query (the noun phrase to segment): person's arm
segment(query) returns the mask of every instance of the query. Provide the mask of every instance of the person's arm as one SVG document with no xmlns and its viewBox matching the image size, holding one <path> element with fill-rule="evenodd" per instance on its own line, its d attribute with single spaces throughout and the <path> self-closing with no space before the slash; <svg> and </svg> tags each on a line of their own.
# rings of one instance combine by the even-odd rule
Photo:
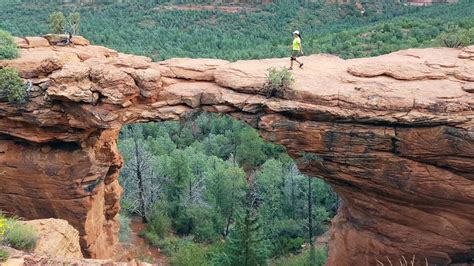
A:
<svg viewBox="0 0 474 266">
<path fill-rule="evenodd" d="M 300 42 L 300 51 L 301 55 L 304 55 L 303 48 L 302 49 L 302 45 Z"/>
</svg>

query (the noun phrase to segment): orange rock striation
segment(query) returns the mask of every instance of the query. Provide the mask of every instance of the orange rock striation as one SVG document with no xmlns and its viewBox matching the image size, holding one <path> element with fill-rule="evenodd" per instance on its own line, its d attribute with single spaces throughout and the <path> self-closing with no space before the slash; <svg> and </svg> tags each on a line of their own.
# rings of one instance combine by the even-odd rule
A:
<svg viewBox="0 0 474 266">
<path fill-rule="evenodd" d="M 293 71 L 295 82 L 292 90 L 286 91 L 283 99 L 267 98 L 261 95 L 268 67 L 286 67 L 288 59 L 273 59 L 230 62 L 211 59 L 172 59 L 156 63 L 145 57 L 127 55 L 82 41 L 71 47 L 48 46 L 41 38 L 17 39 L 22 48 L 20 59 L 0 62 L 0 66 L 17 68 L 22 77 L 30 82 L 29 101 L 24 104 L 10 104 L 2 100 L 0 106 L 0 209 L 30 219 L 51 217 L 65 219 L 79 231 L 82 250 L 86 257 L 108 258 L 117 242 L 119 201 L 122 190 L 117 180 L 123 162 L 117 149 L 116 139 L 122 125 L 139 122 L 177 120 L 190 111 L 201 110 L 229 114 L 254 126 L 266 140 L 285 146 L 292 157 L 298 158 L 305 153 L 313 153 L 316 159 L 299 166 L 307 174 L 323 177 L 341 197 L 342 203 L 332 227 L 328 265 L 375 265 L 378 261 L 397 261 L 402 257 L 442 264 L 467 262 L 474 257 L 474 137 L 474 46 L 462 50 L 445 48 L 411 49 L 373 58 L 345 60 L 329 55 L 315 55 L 304 57 L 305 69 Z"/>
</svg>

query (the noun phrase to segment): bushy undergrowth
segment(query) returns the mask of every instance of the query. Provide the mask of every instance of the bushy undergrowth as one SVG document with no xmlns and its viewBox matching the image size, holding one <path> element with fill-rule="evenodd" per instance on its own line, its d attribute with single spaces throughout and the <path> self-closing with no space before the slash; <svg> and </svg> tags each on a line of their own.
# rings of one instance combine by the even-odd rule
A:
<svg viewBox="0 0 474 266">
<path fill-rule="evenodd" d="M 119 234 L 119 241 L 122 242 L 128 242 L 130 239 L 132 231 L 131 232 L 130 223 L 131 221 L 129 217 L 126 215 L 122 213 L 119 216 L 120 227 Z"/>
<path fill-rule="evenodd" d="M 16 44 L 11 34 L 5 31 L 1 30 L 0 31 L 0 60 L 7 59 L 13 59 L 18 57 L 18 49 Z"/>
<path fill-rule="evenodd" d="M 37 238 L 37 234 L 33 228 L 27 225 L 25 225 L 17 221 L 10 219 L 7 223 L 7 228 L 4 237 L 3 242 L 12 247 L 16 249 L 23 250 L 30 250 L 34 248 L 36 244 Z"/>
<path fill-rule="evenodd" d="M 17 102 L 21 102 L 25 100 L 27 95 L 26 93 L 26 89 L 22 80 L 19 75 L 18 71 L 12 68 L 7 67 L 0 69 L 0 98 L 6 98 L 9 102 L 13 103 Z"/>
<path fill-rule="evenodd" d="M 187 243 L 181 247 L 172 255 L 171 260 L 172 265 L 180 266 L 197 265 L 208 265 L 206 254 L 206 251 L 197 244 L 191 243 Z"/>
<path fill-rule="evenodd" d="M 474 43 L 474 25 L 471 29 L 462 28 L 455 24 L 451 24 L 447 26 L 447 31 L 439 35 L 437 39 L 439 40 L 441 45 L 452 48 L 457 48 L 467 46 Z"/>
<path fill-rule="evenodd" d="M 169 231 L 171 227 L 171 221 L 167 215 L 166 216 L 166 211 L 162 208 L 155 206 L 155 207 L 152 211 L 147 227 L 147 231 L 154 234 L 160 238 L 164 238 L 167 234 Z"/>
<path fill-rule="evenodd" d="M 269 68 L 267 76 L 267 82 L 264 87 L 263 92 L 264 95 L 269 98 L 272 97 L 282 98 L 285 94 L 286 91 L 290 89 L 294 82 L 293 76 L 289 70 L 285 68 L 278 69 L 274 68 Z"/>
<path fill-rule="evenodd" d="M 9 257 L 9 252 L 7 250 L 1 249 L 0 250 L 0 262 L 2 262 L 6 261 Z"/>
<path fill-rule="evenodd" d="M 159 247 L 162 253 L 170 258 L 171 265 L 185 266 L 190 265 L 209 265 L 208 258 L 208 254 L 204 245 L 195 243 L 193 242 L 192 238 L 187 237 L 183 238 L 180 238 L 172 235 L 162 238 L 152 232 L 145 231 L 140 235 L 148 241 L 151 246 Z"/>
<path fill-rule="evenodd" d="M 36 244 L 37 238 L 37 234 L 35 230 L 31 227 L 20 222 L 12 218 L 7 218 L 0 214 L 0 244 L 6 245 L 16 249 L 23 250 L 30 250 L 34 248 Z"/>
<path fill-rule="evenodd" d="M 273 261 L 269 265 L 278 266 L 322 266 L 325 264 L 327 257 L 327 250 L 324 248 L 314 248 L 305 250 L 299 254 L 292 256 L 281 258 Z"/>
</svg>

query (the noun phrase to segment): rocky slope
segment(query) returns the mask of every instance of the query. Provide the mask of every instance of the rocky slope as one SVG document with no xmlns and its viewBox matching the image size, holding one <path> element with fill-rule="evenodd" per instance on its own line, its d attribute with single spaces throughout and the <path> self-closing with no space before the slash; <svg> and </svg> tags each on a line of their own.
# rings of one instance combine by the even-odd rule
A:
<svg viewBox="0 0 474 266">
<path fill-rule="evenodd" d="M 73 47 L 56 47 L 38 38 L 18 39 L 22 47 L 21 58 L 10 61 L 0 61 L 0 66 L 17 68 L 23 78 L 31 81 L 30 100 L 25 104 L 0 103 L 0 209 L 31 219 L 53 217 L 66 219 L 79 231 L 83 253 L 87 257 L 108 258 L 117 239 L 119 202 L 121 188 L 117 180 L 122 161 L 116 146 L 117 135 L 122 125 L 131 123 L 179 119 L 189 111 L 202 110 L 229 114 L 257 128 L 265 139 L 285 146 L 294 159 L 311 152 L 314 156 L 300 165 L 301 170 L 311 175 L 324 177 L 341 197 L 342 204 L 333 224 L 328 265 L 375 265 L 378 261 L 397 261 L 403 256 L 440 265 L 457 262 L 469 262 L 474 256 L 474 130 L 474 48 L 407 50 L 374 58 L 347 60 L 328 55 L 302 57 L 306 69 L 294 71 L 295 82 L 293 89 L 286 91 L 283 99 L 267 98 L 261 95 L 268 67 L 282 67 L 288 65 L 288 59 L 276 59 L 230 62 L 210 59 L 173 59 L 153 64 L 148 58 L 121 54 L 109 49 L 80 42 Z"/>
</svg>

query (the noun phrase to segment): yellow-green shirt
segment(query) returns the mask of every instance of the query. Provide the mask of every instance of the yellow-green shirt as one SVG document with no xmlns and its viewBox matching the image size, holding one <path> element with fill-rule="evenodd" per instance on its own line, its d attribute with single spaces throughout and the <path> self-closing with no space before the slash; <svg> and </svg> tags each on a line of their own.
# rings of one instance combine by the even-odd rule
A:
<svg viewBox="0 0 474 266">
<path fill-rule="evenodd" d="M 301 39 L 299 37 L 295 37 L 297 38 L 294 38 L 292 47 L 294 48 L 291 48 L 295 51 L 300 51 L 301 49 Z"/>
</svg>

